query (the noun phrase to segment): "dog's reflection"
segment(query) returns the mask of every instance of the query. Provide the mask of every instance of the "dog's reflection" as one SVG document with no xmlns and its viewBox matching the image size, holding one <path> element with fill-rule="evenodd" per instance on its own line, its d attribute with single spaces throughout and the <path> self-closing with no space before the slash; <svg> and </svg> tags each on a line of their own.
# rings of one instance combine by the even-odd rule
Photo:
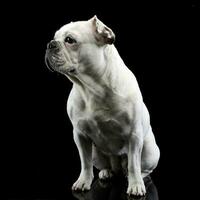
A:
<svg viewBox="0 0 200 200">
<path fill-rule="evenodd" d="M 73 192 L 73 196 L 77 198 L 79 200 L 137 200 L 159 200 L 157 191 L 156 187 L 152 181 L 152 180 L 149 176 L 144 179 L 144 181 L 146 188 L 147 194 L 143 197 L 130 197 L 126 195 L 127 184 L 125 179 L 120 178 L 116 178 L 110 181 L 102 181 L 98 178 L 92 185 L 92 187 L 90 191 L 86 192 Z"/>
</svg>

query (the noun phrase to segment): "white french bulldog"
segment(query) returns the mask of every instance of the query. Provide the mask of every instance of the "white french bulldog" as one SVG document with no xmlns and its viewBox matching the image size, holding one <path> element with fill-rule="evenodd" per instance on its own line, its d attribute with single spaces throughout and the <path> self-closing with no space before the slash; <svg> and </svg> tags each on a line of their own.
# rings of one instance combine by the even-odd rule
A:
<svg viewBox="0 0 200 200">
<path fill-rule="evenodd" d="M 128 186 L 127 193 L 130 195 L 144 195 L 146 192 L 143 178 L 151 173 L 157 165 L 159 159 L 160 153 L 151 128 L 148 110 L 143 102 L 142 96 L 136 79 L 132 72 L 128 69 L 122 60 L 113 44 L 115 36 L 112 30 L 105 25 L 95 16 L 91 20 L 85 21 L 72 22 L 62 27 L 55 34 L 54 39 L 47 46 L 45 58 L 47 66 L 53 71 L 56 71 L 65 75 L 72 81 L 73 86 L 68 99 L 67 106 L 67 111 L 73 126 L 73 130 L 74 140 L 77 146 L 79 152 L 81 163 L 81 171 L 79 177 L 72 187 L 73 190 L 90 190 L 93 178 L 93 166 L 100 170 L 99 175 L 99 179 L 106 179 L 112 177 L 112 175 L 121 171 L 126 171 L 128 179 Z"/>
</svg>

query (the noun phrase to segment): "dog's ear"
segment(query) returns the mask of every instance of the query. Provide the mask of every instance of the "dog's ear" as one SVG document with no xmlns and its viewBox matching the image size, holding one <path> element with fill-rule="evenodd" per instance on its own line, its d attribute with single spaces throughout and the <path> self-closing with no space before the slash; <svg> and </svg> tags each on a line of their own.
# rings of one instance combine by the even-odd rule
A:
<svg viewBox="0 0 200 200">
<path fill-rule="evenodd" d="M 109 44 L 113 44 L 115 40 L 115 35 L 111 29 L 104 24 L 98 19 L 96 15 L 94 17 L 89 20 L 92 22 L 92 26 L 94 31 L 95 37 L 98 43 L 102 44 L 100 45 Z"/>
</svg>

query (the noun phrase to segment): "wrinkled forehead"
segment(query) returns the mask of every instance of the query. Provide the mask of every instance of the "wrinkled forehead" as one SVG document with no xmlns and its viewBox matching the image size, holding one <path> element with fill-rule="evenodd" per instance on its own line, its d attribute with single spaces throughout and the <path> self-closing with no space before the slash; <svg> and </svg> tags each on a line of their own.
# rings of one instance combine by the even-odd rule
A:
<svg viewBox="0 0 200 200">
<path fill-rule="evenodd" d="M 57 31 L 56 32 L 54 37 L 55 41 L 57 38 L 58 40 L 61 39 L 65 38 L 66 36 L 70 34 L 74 36 L 80 37 L 81 35 L 81 37 L 88 36 L 86 37 L 91 36 L 92 32 L 92 26 L 90 22 L 88 21 L 80 21 L 76 22 L 72 22 L 63 26 Z"/>
</svg>

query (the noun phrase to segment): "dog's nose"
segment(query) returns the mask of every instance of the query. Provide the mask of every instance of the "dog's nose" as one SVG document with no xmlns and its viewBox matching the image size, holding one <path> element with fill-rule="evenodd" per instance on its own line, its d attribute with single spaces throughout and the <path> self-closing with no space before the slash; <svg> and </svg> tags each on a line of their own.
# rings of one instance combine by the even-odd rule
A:
<svg viewBox="0 0 200 200">
<path fill-rule="evenodd" d="M 51 40 L 47 45 L 47 48 L 50 49 L 57 49 L 58 47 L 57 42 L 55 40 Z"/>
</svg>

